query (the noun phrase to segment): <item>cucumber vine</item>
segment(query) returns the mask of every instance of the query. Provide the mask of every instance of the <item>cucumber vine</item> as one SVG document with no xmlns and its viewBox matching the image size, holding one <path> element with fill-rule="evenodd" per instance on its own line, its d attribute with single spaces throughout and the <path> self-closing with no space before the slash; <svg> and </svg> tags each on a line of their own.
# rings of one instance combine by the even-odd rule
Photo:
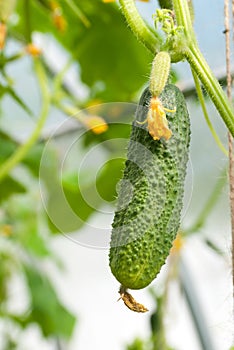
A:
<svg viewBox="0 0 234 350">
<path fill-rule="evenodd" d="M 205 88 L 207 93 L 213 102 L 216 108 L 231 134 L 234 136 L 234 111 L 229 101 L 201 52 L 198 45 L 192 22 L 192 15 L 187 0 L 172 0 L 175 18 L 177 27 L 172 28 L 174 31 L 174 35 L 170 34 L 169 40 L 168 37 L 165 42 L 159 37 L 158 33 L 154 33 L 147 25 L 141 17 L 135 5 L 134 0 L 120 0 L 122 10 L 131 29 L 136 36 L 154 55 L 158 52 L 168 50 L 171 57 L 171 61 L 175 63 L 186 59 L 192 70 Z M 177 29 L 175 33 L 175 28 Z"/>
<path fill-rule="evenodd" d="M 41 133 L 42 129 L 46 122 L 50 107 L 50 95 L 48 91 L 48 85 L 45 71 L 39 59 L 35 59 L 34 64 L 35 62 L 35 71 L 37 75 L 41 91 L 42 99 L 42 106 L 40 114 L 35 127 L 32 133 L 29 137 L 28 140 L 19 147 L 17 149 L 0 167 L 0 181 L 4 179 L 9 173 L 25 156 L 38 139 Z"/>
</svg>

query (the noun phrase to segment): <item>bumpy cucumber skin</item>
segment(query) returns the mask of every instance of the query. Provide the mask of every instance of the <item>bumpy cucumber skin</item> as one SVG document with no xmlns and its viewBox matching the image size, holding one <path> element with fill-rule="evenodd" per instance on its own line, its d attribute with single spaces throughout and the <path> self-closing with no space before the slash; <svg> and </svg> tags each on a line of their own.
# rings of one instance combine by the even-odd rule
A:
<svg viewBox="0 0 234 350">
<path fill-rule="evenodd" d="M 172 134 L 171 138 L 166 141 L 162 139 L 158 141 L 154 141 L 147 131 L 147 126 L 140 125 L 135 121 L 142 121 L 146 118 L 151 95 L 148 88 L 143 92 L 136 113 L 136 119 L 133 123 L 132 128 L 123 178 L 119 189 L 117 209 L 114 217 L 109 254 L 111 271 L 116 278 L 125 288 L 140 289 L 150 284 L 156 277 L 169 254 L 172 243 L 179 229 L 183 198 L 184 187 L 190 139 L 190 122 L 184 96 L 176 86 L 168 84 L 160 96 L 163 106 L 170 109 L 176 108 L 176 113 L 168 113 L 167 117 Z"/>
</svg>

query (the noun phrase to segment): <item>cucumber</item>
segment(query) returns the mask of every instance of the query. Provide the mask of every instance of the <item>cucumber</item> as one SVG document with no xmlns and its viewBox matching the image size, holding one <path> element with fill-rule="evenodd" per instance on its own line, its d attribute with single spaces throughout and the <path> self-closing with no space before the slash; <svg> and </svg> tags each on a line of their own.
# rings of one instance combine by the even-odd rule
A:
<svg viewBox="0 0 234 350">
<path fill-rule="evenodd" d="M 188 158 L 190 137 L 190 126 L 189 117 L 184 97 L 176 85 L 167 84 L 159 97 L 166 110 L 177 110 L 172 113 L 167 113 L 167 120 L 173 136 L 168 140 L 162 139 L 154 141 L 143 122 L 146 118 L 152 97 L 148 87 L 143 93 L 138 106 L 132 128 L 123 177 L 120 183 L 116 210 L 112 227 L 109 257 L 111 271 L 124 289 L 141 289 L 150 284 L 155 278 L 164 264 L 179 228 L 182 207 L 185 177 Z"/>
<path fill-rule="evenodd" d="M 152 63 L 152 65 L 150 77 L 150 82 L 149 89 L 153 96 L 159 96 L 162 92 L 167 82 L 170 72 L 171 59 L 169 54 L 167 53 L 169 52 L 162 51 L 158 53 L 157 53 Z"/>
</svg>

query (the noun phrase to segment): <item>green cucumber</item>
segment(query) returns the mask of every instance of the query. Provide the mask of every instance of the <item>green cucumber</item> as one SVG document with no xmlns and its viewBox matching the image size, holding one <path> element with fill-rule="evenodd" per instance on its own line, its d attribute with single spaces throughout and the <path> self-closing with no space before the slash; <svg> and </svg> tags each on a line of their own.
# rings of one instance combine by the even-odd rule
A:
<svg viewBox="0 0 234 350">
<path fill-rule="evenodd" d="M 164 107 L 172 110 L 176 108 L 176 112 L 167 114 L 167 120 L 173 136 L 168 140 L 162 139 L 155 141 L 150 135 L 146 126 L 142 122 L 146 119 L 151 99 L 151 94 L 148 88 L 143 92 L 137 109 L 135 122 L 133 122 L 124 173 L 119 188 L 117 207 L 114 218 L 111 238 L 109 258 L 111 271 L 116 278 L 125 289 L 142 289 L 151 283 L 159 272 L 168 255 L 179 228 L 183 200 L 184 184 L 188 159 L 190 136 L 190 126 L 189 117 L 184 96 L 175 85 L 167 84 L 159 97 Z"/>
</svg>

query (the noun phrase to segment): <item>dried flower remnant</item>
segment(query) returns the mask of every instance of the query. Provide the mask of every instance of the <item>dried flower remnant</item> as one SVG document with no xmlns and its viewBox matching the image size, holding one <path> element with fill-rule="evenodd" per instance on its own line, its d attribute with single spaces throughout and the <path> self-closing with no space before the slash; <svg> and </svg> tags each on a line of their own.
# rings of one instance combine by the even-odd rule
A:
<svg viewBox="0 0 234 350">
<path fill-rule="evenodd" d="M 119 292 L 120 296 L 119 300 L 122 299 L 125 305 L 132 311 L 140 313 L 144 313 L 148 311 L 148 309 L 143 305 L 139 303 L 133 298 L 131 294 L 127 292 L 126 288 L 125 288 L 122 286 L 120 286 L 120 288 Z"/>
</svg>

